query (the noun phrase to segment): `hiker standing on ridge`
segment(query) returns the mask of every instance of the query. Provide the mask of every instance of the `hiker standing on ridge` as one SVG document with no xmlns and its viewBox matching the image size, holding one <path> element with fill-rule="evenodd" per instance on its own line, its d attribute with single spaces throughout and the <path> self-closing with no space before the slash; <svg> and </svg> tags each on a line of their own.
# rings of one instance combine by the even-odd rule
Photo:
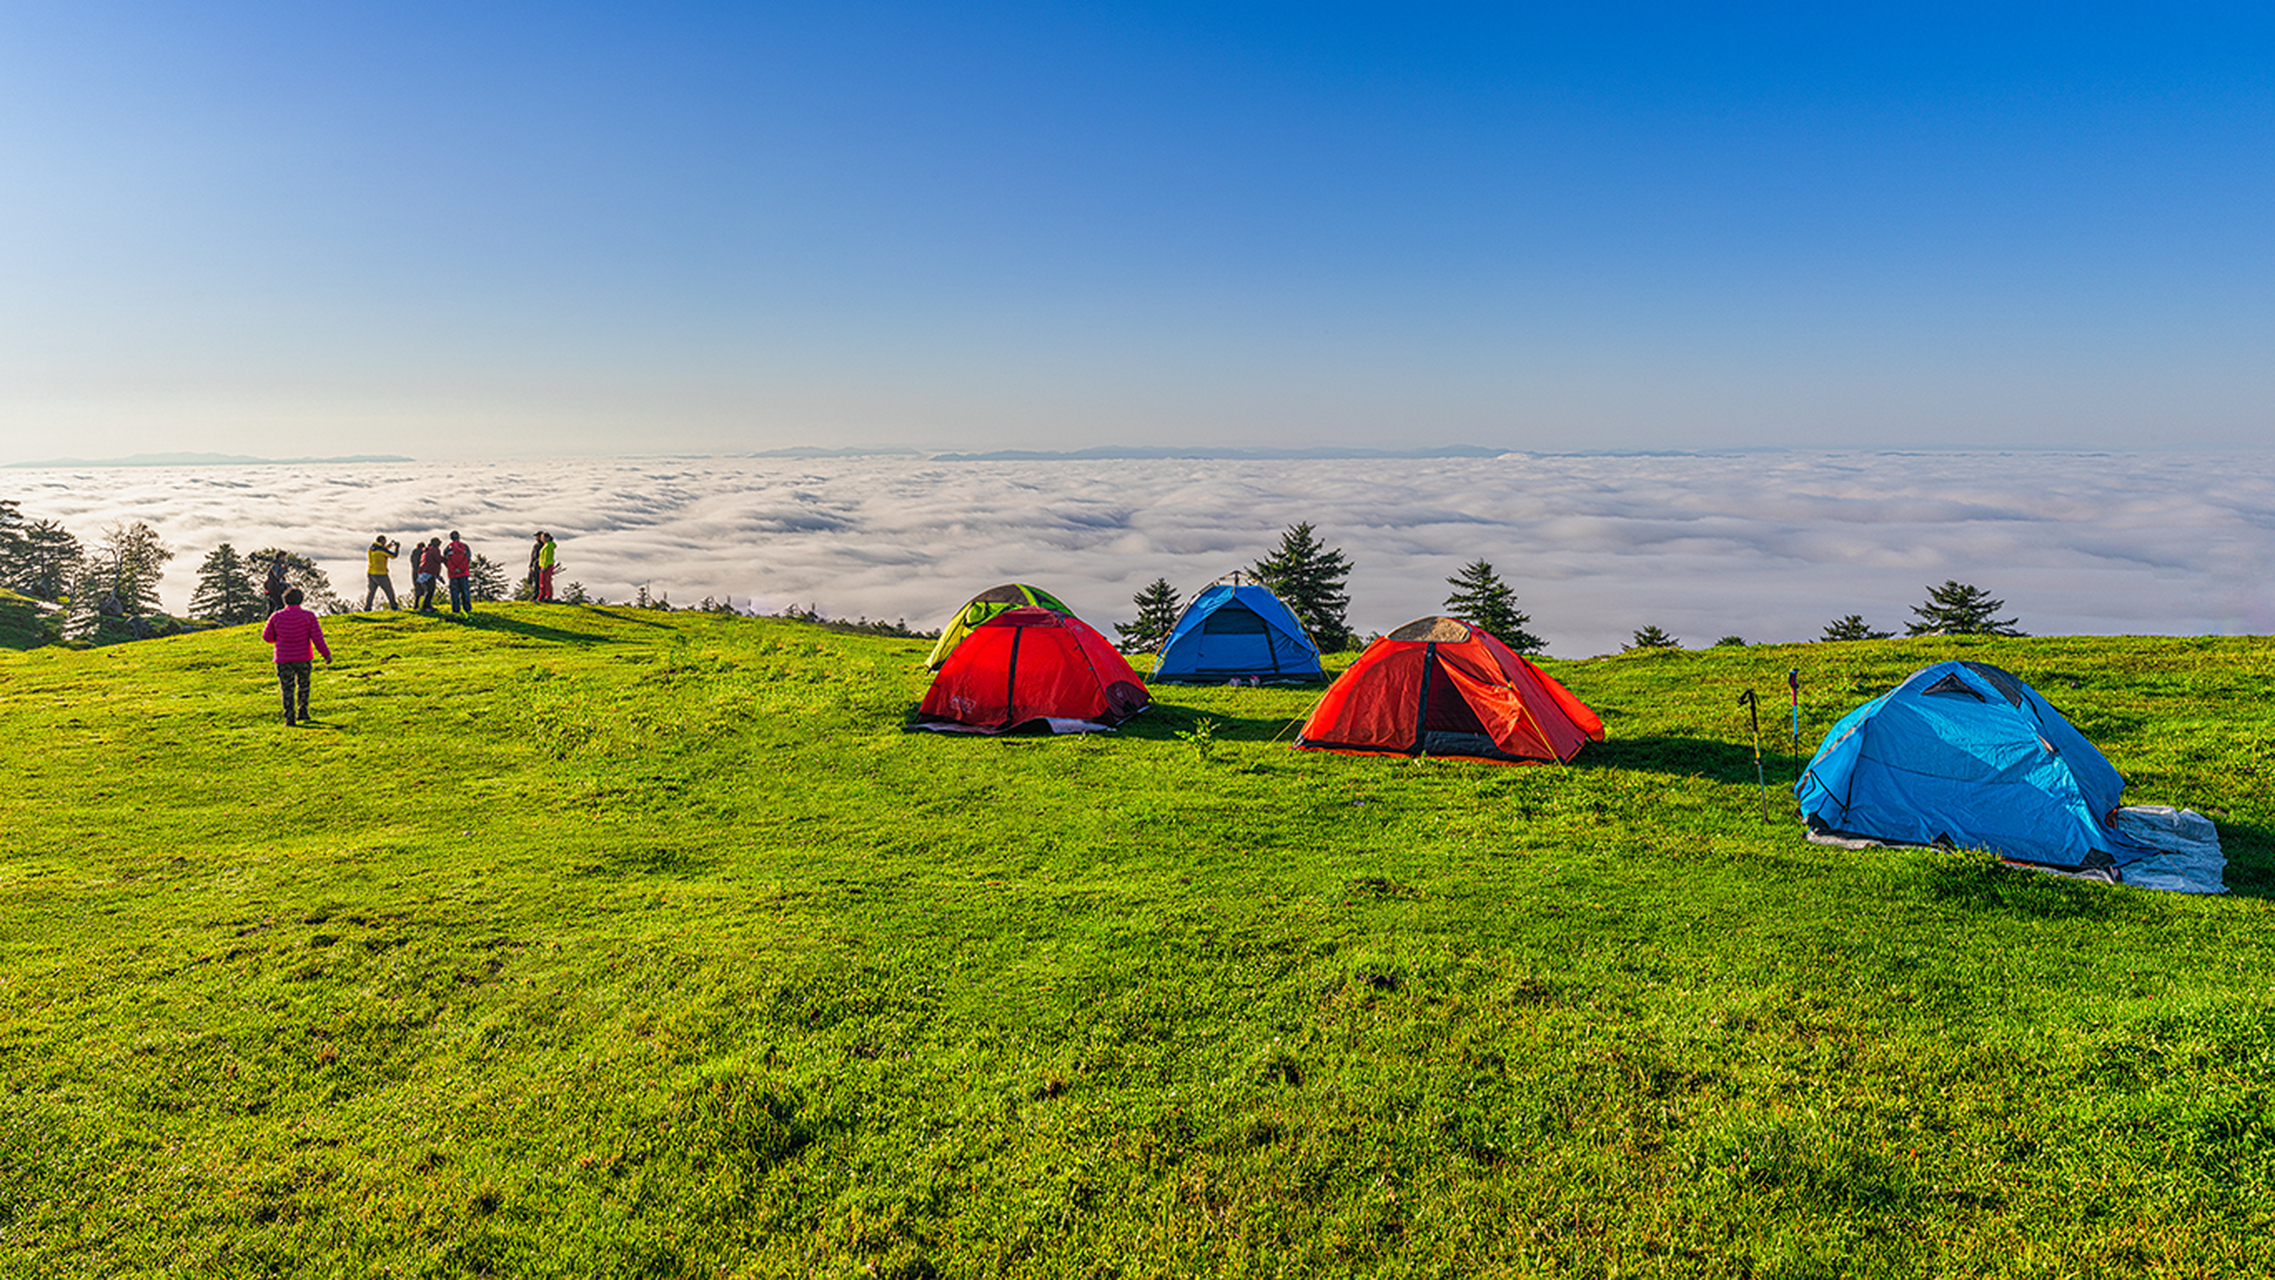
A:
<svg viewBox="0 0 2275 1280">
<path fill-rule="evenodd" d="M 472 553 L 457 531 L 451 531 L 450 541 L 443 551 L 443 560 L 447 571 L 450 608 L 452 614 L 472 614 L 471 583 Z"/>
<path fill-rule="evenodd" d="M 377 593 L 384 591 L 391 611 L 400 607 L 391 580 L 390 561 L 400 555 L 400 541 L 390 544 L 384 533 L 380 533 L 367 550 L 367 590 L 364 611 L 371 610 Z"/>
<path fill-rule="evenodd" d="M 414 608 L 423 613 L 435 613 L 434 600 L 443 570 L 443 556 L 440 537 L 432 537 L 426 544 L 414 547 L 412 558 L 414 578 Z"/>
<path fill-rule="evenodd" d="M 271 558 L 262 589 L 269 610 L 272 614 L 286 607 L 285 596 L 289 587 L 288 570 L 284 553 L 280 552 Z"/>
<path fill-rule="evenodd" d="M 529 552 L 527 570 L 525 581 L 529 589 L 529 600 L 536 601 L 542 599 L 540 580 L 540 559 L 544 546 L 544 533 L 540 531 L 533 535 L 533 541 Z"/>
<path fill-rule="evenodd" d="M 556 542 L 549 533 L 540 531 L 537 535 L 539 544 L 533 555 L 535 583 L 535 599 L 540 602 L 554 602 L 553 582 L 556 556 Z"/>
<path fill-rule="evenodd" d="M 284 607 L 267 619 L 261 639 L 274 646 L 274 662 L 283 702 L 285 726 L 310 722 L 309 700 L 313 656 L 311 650 L 321 653 L 327 666 L 333 660 L 316 614 L 301 607 L 305 597 L 300 588 L 290 588 L 283 594 Z"/>
</svg>

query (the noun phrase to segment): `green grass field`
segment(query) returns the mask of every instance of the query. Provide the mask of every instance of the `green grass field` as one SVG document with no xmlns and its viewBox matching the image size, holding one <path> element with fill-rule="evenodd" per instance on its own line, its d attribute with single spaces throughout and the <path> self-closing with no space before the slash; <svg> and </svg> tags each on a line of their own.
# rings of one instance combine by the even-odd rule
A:
<svg viewBox="0 0 2275 1280">
<path fill-rule="evenodd" d="M 1160 688 L 1155 709 L 1109 737 L 976 740 L 903 733 L 926 644 L 700 614 L 528 606 L 489 608 L 471 625 L 392 614 L 331 621 L 338 666 L 316 673 L 316 728 L 284 729 L 262 647 L 246 628 L 90 650 L 0 654 L 0 728 L 9 743 L 0 861 L 0 1275 L 981 1275 L 2241 1275 L 2275 1265 L 2275 809 L 2267 792 L 2275 645 L 2258 639 L 1961 639 L 1735 648 L 1548 665 L 1605 717 L 1612 740 L 1561 769 L 1336 757 L 1286 747 L 1311 692 Z M 1803 670 L 1810 745 L 1835 716 L 1925 663 L 1955 654 L 2002 663 L 2046 692 L 2128 775 L 2130 801 L 2190 805 L 2218 818 L 2231 863 L 2225 898 L 2152 895 L 2002 869 L 1984 855 L 1808 846 L 1789 814 L 1795 759 L 1779 727 L 1765 824 L 1735 694 Z"/>
</svg>

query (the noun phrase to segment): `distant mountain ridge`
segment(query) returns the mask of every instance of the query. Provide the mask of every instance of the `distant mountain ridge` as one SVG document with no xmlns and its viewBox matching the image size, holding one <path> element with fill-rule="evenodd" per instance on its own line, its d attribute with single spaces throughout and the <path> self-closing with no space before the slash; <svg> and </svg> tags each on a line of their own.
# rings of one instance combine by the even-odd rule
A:
<svg viewBox="0 0 2275 1280">
<path fill-rule="evenodd" d="M 415 461 L 411 457 L 395 455 L 357 455 L 326 457 L 268 458 L 241 455 L 192 452 L 171 452 L 167 453 L 143 453 L 108 459 L 58 459 L 4 464 L 10 469 L 55 469 L 109 467 L 212 466 L 332 464 L 341 463 L 390 463 Z"/>
<path fill-rule="evenodd" d="M 1004 450 L 933 455 L 933 462 L 1077 460 L 1298 460 L 1492 458 L 1505 455 L 1512 450 L 1464 445 L 1438 447 L 1394 450 L 1327 446 L 1304 448 L 1221 448 L 1101 446 L 1076 450 Z"/>
</svg>

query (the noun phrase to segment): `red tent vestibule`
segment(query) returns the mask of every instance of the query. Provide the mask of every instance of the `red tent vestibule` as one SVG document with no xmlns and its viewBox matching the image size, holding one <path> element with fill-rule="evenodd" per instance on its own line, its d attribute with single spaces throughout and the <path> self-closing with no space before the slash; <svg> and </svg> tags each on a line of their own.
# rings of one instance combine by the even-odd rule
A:
<svg viewBox="0 0 2275 1280">
<path fill-rule="evenodd" d="M 1296 747 L 1354 753 L 1474 757 L 1499 762 L 1567 762 L 1588 742 L 1605 740 L 1601 719 L 1567 689 L 1491 635 L 1455 618 L 1429 617 L 1412 622 L 1375 641 L 1331 686 L 1302 728 Z"/>
<path fill-rule="evenodd" d="M 1077 618 L 1045 608 L 1025 607 L 1001 612 L 975 628 L 949 654 L 918 709 L 914 728 L 956 732 L 999 733 L 1029 725 L 1068 733 L 1111 728 L 1147 707 L 1151 698 L 1143 682 L 1106 638 Z"/>
</svg>

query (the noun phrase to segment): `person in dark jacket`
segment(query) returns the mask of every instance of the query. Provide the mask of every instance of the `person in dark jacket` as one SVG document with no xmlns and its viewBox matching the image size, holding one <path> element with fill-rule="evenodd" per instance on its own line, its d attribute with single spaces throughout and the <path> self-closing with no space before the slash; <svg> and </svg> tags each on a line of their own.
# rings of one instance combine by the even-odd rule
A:
<svg viewBox="0 0 2275 1280">
<path fill-rule="evenodd" d="M 299 588 L 289 588 L 284 594 L 284 608 L 268 617 L 262 635 L 263 641 L 273 645 L 274 662 L 283 702 L 284 723 L 288 727 L 310 721 L 309 702 L 313 653 L 320 652 L 328 666 L 333 660 L 317 615 L 301 607 L 305 597 Z"/>
<path fill-rule="evenodd" d="M 426 544 L 414 548 L 412 562 L 414 581 L 414 608 L 423 613 L 435 613 L 434 598 L 440 584 L 444 567 L 441 539 L 433 536 Z"/>
<path fill-rule="evenodd" d="M 262 589 L 269 609 L 272 614 L 286 607 L 285 596 L 289 587 L 288 566 L 284 555 L 280 553 L 271 558 Z"/>
</svg>

